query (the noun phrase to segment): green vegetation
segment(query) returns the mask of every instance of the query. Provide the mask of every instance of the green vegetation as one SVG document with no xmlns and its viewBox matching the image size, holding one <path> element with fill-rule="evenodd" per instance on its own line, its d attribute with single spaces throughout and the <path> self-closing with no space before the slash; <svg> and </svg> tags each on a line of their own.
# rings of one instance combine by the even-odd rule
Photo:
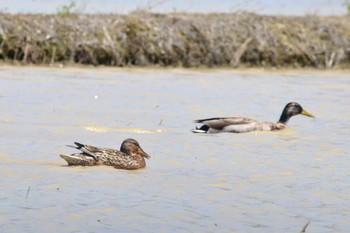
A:
<svg viewBox="0 0 350 233">
<path fill-rule="evenodd" d="M 344 0 L 343 3 L 343 4 L 346 8 L 348 16 L 349 14 L 350 16 L 350 0 Z"/>
<path fill-rule="evenodd" d="M 224 14 L 156 14 L 141 12 L 128 15 L 95 15 L 71 14 L 75 6 L 71 4 L 60 14 L 54 15 L 22 15 L 0 14 L 0 62 L 5 63 L 38 64 L 80 64 L 118 66 L 147 66 L 151 65 L 179 67 L 302 67 L 329 68 L 350 68 L 350 26 L 348 17 L 332 17 L 310 16 L 301 17 L 263 16 L 248 13 Z"/>
<path fill-rule="evenodd" d="M 79 14 L 83 13 L 87 5 L 85 4 L 88 4 L 84 1 L 80 1 L 80 2 L 77 0 L 70 0 L 69 4 L 63 5 L 57 8 L 57 14 L 63 16 L 65 16 L 75 14 Z"/>
<path fill-rule="evenodd" d="M 73 13 L 77 5 L 75 1 L 73 0 L 71 0 L 69 4 L 68 5 L 64 5 L 57 8 L 57 13 L 61 15 L 68 15 Z"/>
</svg>

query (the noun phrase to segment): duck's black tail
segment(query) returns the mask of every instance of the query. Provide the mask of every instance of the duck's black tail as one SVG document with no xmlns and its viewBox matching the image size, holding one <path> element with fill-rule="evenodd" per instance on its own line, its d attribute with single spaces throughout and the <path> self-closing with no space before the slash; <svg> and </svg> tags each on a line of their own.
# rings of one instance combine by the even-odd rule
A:
<svg viewBox="0 0 350 233">
<path fill-rule="evenodd" d="M 192 131 L 194 133 L 207 133 L 207 132 L 209 129 L 210 128 L 206 125 L 202 125 L 199 129 L 197 126 L 195 130 L 194 128 Z"/>
<path fill-rule="evenodd" d="M 65 145 L 68 147 L 74 148 L 79 150 L 86 145 L 76 142 L 73 143 L 76 145 Z"/>
<path fill-rule="evenodd" d="M 68 147 L 74 148 L 79 150 L 83 153 L 80 154 L 86 156 L 91 157 L 96 161 L 98 161 L 98 159 L 94 154 L 93 152 L 87 149 L 87 147 L 92 148 L 94 148 L 80 143 L 78 142 L 74 142 L 75 146 L 73 145 L 65 145 Z"/>
</svg>

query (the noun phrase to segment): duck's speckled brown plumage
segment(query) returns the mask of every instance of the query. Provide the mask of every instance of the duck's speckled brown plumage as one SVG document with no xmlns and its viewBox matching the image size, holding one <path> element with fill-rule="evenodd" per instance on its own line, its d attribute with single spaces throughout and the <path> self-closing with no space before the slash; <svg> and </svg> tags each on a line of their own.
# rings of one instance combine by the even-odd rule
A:
<svg viewBox="0 0 350 233">
<path fill-rule="evenodd" d="M 199 128 L 192 130 L 192 132 L 197 133 L 217 133 L 222 132 L 241 133 L 255 131 L 274 131 L 283 129 L 287 127 L 287 123 L 291 117 L 300 114 L 311 117 L 315 117 L 313 115 L 304 110 L 298 103 L 292 102 L 287 104 L 283 110 L 280 118 L 277 123 L 256 121 L 252 119 L 241 117 L 226 117 L 212 118 L 196 120 L 195 123 L 202 123 L 203 125 Z"/>
<path fill-rule="evenodd" d="M 79 143 L 75 142 L 75 146 L 71 146 L 83 152 L 70 155 L 60 155 L 60 157 L 67 161 L 68 165 L 73 166 L 92 166 L 103 165 L 112 166 L 119 169 L 124 169 L 131 170 L 143 168 L 146 166 L 145 158 L 149 159 L 151 157 L 145 152 L 144 152 L 136 140 L 132 139 L 127 139 L 123 141 L 121 146 L 120 151 L 112 149 L 106 148 L 102 148 L 86 145 Z"/>
</svg>

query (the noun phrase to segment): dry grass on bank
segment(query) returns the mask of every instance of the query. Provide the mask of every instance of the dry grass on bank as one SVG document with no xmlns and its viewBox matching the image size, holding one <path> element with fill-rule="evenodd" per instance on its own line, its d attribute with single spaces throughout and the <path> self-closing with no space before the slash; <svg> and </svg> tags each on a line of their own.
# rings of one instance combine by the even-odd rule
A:
<svg viewBox="0 0 350 233">
<path fill-rule="evenodd" d="M 60 63 L 69 64 L 85 64 L 115 66 L 146 66 L 151 65 L 181 67 L 289 67 L 350 68 L 350 17 L 330 17 L 308 16 L 303 17 L 261 16 L 254 14 L 242 13 L 238 14 L 162 14 L 138 13 L 127 15 L 21 15 L 0 14 L 0 59 L 3 63 L 50 64 Z"/>
</svg>

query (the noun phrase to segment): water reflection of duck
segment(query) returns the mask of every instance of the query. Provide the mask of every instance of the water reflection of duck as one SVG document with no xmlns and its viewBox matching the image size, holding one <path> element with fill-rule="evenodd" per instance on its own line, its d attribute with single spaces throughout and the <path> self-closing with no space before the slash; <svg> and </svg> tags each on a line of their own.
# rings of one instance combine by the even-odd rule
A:
<svg viewBox="0 0 350 233">
<path fill-rule="evenodd" d="M 192 130 L 192 132 L 197 133 L 217 133 L 222 132 L 241 133 L 253 131 L 271 131 L 280 130 L 286 128 L 288 120 L 293 116 L 301 114 L 310 117 L 315 117 L 309 113 L 301 107 L 301 105 L 295 102 L 292 102 L 287 104 L 283 110 L 280 118 L 277 123 L 256 121 L 256 120 L 240 117 L 221 117 L 211 118 L 205 119 L 195 120 L 195 123 L 202 123 L 203 125 L 199 128 Z"/>
<path fill-rule="evenodd" d="M 124 169 L 131 170 L 143 168 L 147 165 L 144 158 L 148 159 L 151 157 L 145 152 L 144 152 L 137 141 L 133 139 L 127 139 L 123 141 L 121 146 L 120 151 L 112 149 L 104 148 L 100 148 L 92 146 L 86 145 L 76 142 L 73 143 L 77 146 L 69 146 L 79 150 L 83 153 L 77 153 L 70 155 L 65 155 L 61 154 L 60 157 L 67 161 L 68 165 L 75 166 L 90 166 L 103 165 L 112 166 L 119 169 Z"/>
</svg>

